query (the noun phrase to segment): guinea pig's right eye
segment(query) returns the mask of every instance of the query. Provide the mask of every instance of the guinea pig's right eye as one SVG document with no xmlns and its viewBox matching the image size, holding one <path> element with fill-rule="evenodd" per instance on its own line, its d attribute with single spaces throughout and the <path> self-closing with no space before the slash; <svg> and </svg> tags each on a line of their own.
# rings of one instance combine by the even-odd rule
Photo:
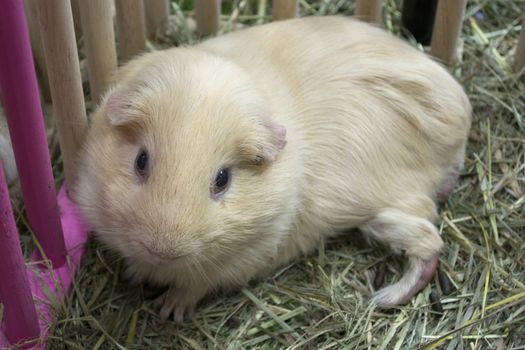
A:
<svg viewBox="0 0 525 350">
<path fill-rule="evenodd" d="M 140 178 L 141 181 L 145 181 L 148 175 L 149 165 L 149 157 L 148 153 L 145 149 L 141 148 L 139 151 L 135 160 L 135 171 L 136 175 Z"/>
<path fill-rule="evenodd" d="M 213 199 L 217 199 L 223 194 L 227 191 L 230 184 L 230 176 L 231 178 L 230 169 L 228 168 L 223 168 L 218 171 L 214 180 L 211 187 L 211 191 L 212 197 Z"/>
</svg>

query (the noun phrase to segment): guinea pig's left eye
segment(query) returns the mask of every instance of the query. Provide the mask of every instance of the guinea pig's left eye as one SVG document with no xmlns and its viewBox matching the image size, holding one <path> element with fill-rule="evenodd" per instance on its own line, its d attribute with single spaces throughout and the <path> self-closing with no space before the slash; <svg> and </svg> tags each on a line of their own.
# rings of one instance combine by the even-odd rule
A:
<svg viewBox="0 0 525 350">
<path fill-rule="evenodd" d="M 142 147 L 139 151 L 135 160 L 135 171 L 138 177 L 143 181 L 145 180 L 148 174 L 148 169 L 149 157 L 148 152 L 144 149 Z"/>
<path fill-rule="evenodd" d="M 211 192 L 213 199 L 217 199 L 228 190 L 230 183 L 231 176 L 229 168 L 223 168 L 218 171 L 218 172 L 212 185 Z"/>
</svg>

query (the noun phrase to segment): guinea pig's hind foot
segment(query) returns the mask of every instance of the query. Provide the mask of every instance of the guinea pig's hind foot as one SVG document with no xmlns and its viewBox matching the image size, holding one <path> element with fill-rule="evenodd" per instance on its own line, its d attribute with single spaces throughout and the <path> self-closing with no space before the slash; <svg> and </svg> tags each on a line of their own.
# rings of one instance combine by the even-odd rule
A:
<svg viewBox="0 0 525 350">
<path fill-rule="evenodd" d="M 382 211 L 369 221 L 360 227 L 362 231 L 376 239 L 385 243 L 398 253 L 404 251 L 409 260 L 408 269 L 400 280 L 396 283 L 380 290 L 375 293 L 373 298 L 381 305 L 389 306 L 407 303 L 413 296 L 428 284 L 435 272 L 438 260 L 438 256 L 443 243 L 435 226 L 429 221 L 423 218 L 394 209 L 388 209 Z"/>
<path fill-rule="evenodd" d="M 422 260 L 414 258 L 409 258 L 409 268 L 400 281 L 394 284 L 379 290 L 373 294 L 372 299 L 376 301 L 379 305 L 388 306 L 394 306 L 408 303 L 412 298 L 430 282 L 435 272 L 438 261 L 438 255 L 428 260 Z"/>
</svg>

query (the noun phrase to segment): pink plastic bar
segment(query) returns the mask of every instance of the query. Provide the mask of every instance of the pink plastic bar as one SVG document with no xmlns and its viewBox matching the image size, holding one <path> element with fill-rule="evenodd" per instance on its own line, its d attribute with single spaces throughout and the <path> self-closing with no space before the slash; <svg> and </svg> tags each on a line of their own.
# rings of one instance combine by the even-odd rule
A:
<svg viewBox="0 0 525 350">
<path fill-rule="evenodd" d="M 39 337 L 40 331 L 35 306 L 33 302 L 31 292 L 20 245 L 19 237 L 12 211 L 11 204 L 2 166 L 0 161 L 0 280 L 0 300 L 3 304 L 4 308 L 3 314 L 5 333 L 9 341 L 13 344 L 23 340 Z"/>
<path fill-rule="evenodd" d="M 40 350 L 45 348 L 45 342 L 53 319 L 54 305 L 62 303 L 71 289 L 74 276 L 85 250 L 85 245 L 88 235 L 89 228 L 83 219 L 74 203 L 69 199 L 63 185 L 58 196 L 58 202 L 61 214 L 61 221 L 65 234 L 65 242 L 67 249 L 67 263 L 49 270 L 46 266 L 40 263 L 41 259 L 35 250 L 32 255 L 27 267 L 27 276 L 34 300 L 24 301 L 29 305 L 36 307 L 40 331 L 38 338 L 30 344 L 32 350 Z M 9 349 L 12 343 L 7 339 L 14 339 L 8 329 L 17 334 L 23 333 L 25 326 L 18 321 L 11 325 L 11 320 L 4 317 L 5 324 L 0 331 L 0 349 Z M 14 292 L 6 296 L 0 294 L 1 301 L 6 307 L 12 303 L 20 302 L 19 295 Z M 1 268 L 0 278 L 4 278 L 5 272 Z"/>
<path fill-rule="evenodd" d="M 65 261 L 65 246 L 56 198 L 56 192 L 53 179 L 39 94 L 23 4 L 22 0 L 0 0 L 0 87 L 2 91 L 3 101 L 20 179 L 25 206 L 29 223 L 48 257 L 56 267 L 61 266 Z"/>
</svg>

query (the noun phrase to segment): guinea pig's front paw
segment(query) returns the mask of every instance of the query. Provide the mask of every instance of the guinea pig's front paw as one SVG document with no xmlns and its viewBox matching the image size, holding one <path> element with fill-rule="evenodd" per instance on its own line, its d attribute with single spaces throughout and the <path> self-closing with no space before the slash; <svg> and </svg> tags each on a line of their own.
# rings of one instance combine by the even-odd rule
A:
<svg viewBox="0 0 525 350">
<path fill-rule="evenodd" d="M 154 304 L 155 308 L 159 310 L 159 316 L 162 321 L 166 321 L 173 313 L 173 320 L 178 323 L 182 323 L 185 317 L 190 318 L 192 317 L 197 303 L 204 295 L 205 293 L 190 289 L 192 288 L 184 289 L 170 286 L 168 290 L 156 299 L 155 299 Z"/>
</svg>

